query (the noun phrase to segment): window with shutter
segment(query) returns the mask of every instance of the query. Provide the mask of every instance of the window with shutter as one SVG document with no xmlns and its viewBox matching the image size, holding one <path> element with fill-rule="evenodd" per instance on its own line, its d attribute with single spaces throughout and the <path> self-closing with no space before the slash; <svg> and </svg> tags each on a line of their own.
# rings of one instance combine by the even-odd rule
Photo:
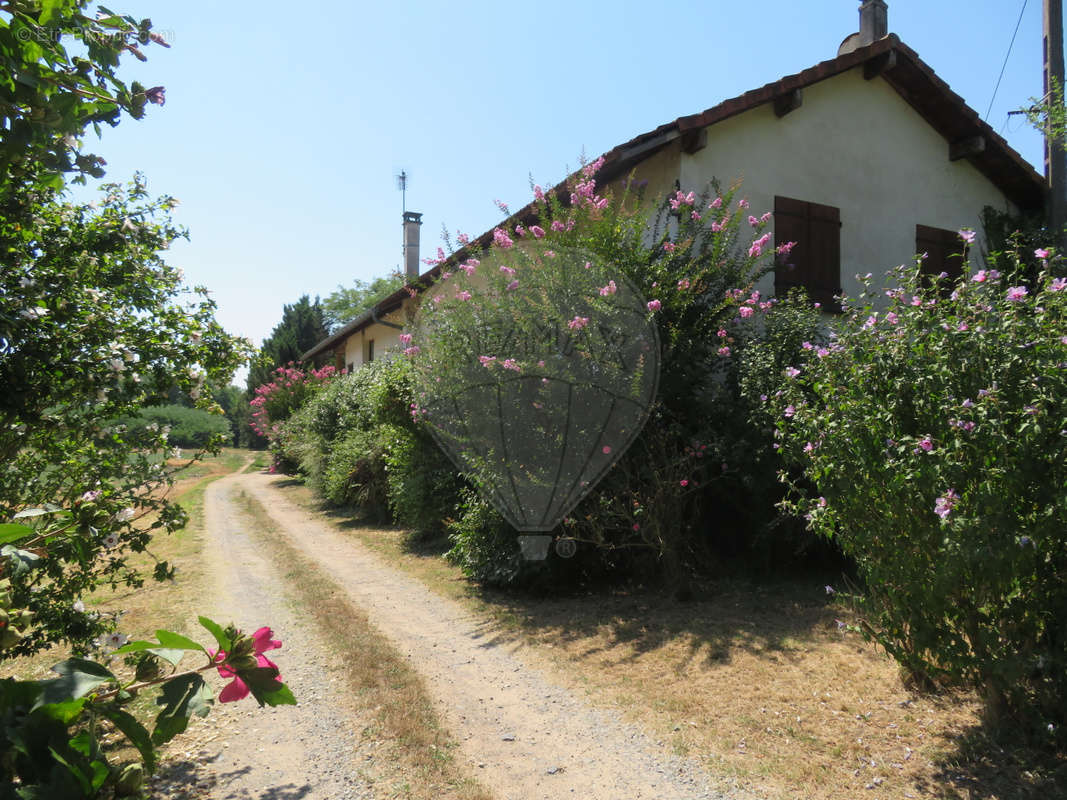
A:
<svg viewBox="0 0 1067 800">
<path fill-rule="evenodd" d="M 922 261 L 920 272 L 926 276 L 935 276 L 945 272 L 949 278 L 942 283 L 950 291 L 952 286 L 963 273 L 963 264 L 962 253 L 964 246 L 957 232 L 923 225 L 916 225 L 916 253 L 927 255 Z"/>
<path fill-rule="evenodd" d="M 374 361 L 374 340 L 369 340 L 367 344 L 367 357 L 366 361 L 369 363 Z"/>
<path fill-rule="evenodd" d="M 783 197 L 776 196 L 774 215 L 776 248 L 789 242 L 796 242 L 791 252 L 778 257 L 775 269 L 775 294 L 784 295 L 793 287 L 804 288 L 811 299 L 830 311 L 840 311 L 840 304 L 833 297 L 841 293 L 840 264 L 840 210 L 835 207 Z"/>
</svg>

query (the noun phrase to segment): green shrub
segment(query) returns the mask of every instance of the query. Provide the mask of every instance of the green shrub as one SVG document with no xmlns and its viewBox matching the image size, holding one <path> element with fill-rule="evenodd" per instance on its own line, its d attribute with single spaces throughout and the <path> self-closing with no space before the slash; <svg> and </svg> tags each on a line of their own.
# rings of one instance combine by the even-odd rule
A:
<svg viewBox="0 0 1067 800">
<path fill-rule="evenodd" d="M 447 519 L 455 513 L 464 483 L 453 464 L 426 432 L 406 427 L 383 425 L 377 429 L 382 445 L 387 479 L 389 507 L 396 523 L 411 530 L 418 536 L 434 536 L 444 532 Z"/>
<path fill-rule="evenodd" d="M 856 560 L 865 583 L 869 633 L 915 677 L 964 683 L 986 692 L 993 713 L 1016 711 L 1041 722 L 1042 736 L 1067 717 L 1067 459 L 1067 290 L 1064 279 L 1042 278 L 1029 287 L 1001 278 L 991 268 L 963 278 L 947 298 L 939 285 L 924 288 L 917 270 L 900 270 L 886 309 L 874 311 L 874 295 L 866 292 L 841 322 L 833 341 L 787 371 L 784 392 L 766 403 L 777 417 L 783 450 L 814 489 L 793 503 L 816 532 L 835 539 Z"/>
<path fill-rule="evenodd" d="M 321 494 L 330 502 L 337 505 L 359 507 L 367 518 L 379 523 L 386 523 L 391 521 L 385 454 L 382 447 L 383 438 L 379 430 L 361 430 L 355 429 L 341 435 L 331 443 L 323 459 L 325 465 L 321 481 Z"/>
<path fill-rule="evenodd" d="M 169 444 L 177 447 L 190 448 L 199 448 L 207 446 L 217 435 L 231 435 L 230 424 L 226 418 L 202 409 L 178 405 L 161 406 L 144 408 L 136 416 L 120 420 L 133 432 L 143 432 L 147 430 L 169 429 L 167 437 Z"/>
</svg>

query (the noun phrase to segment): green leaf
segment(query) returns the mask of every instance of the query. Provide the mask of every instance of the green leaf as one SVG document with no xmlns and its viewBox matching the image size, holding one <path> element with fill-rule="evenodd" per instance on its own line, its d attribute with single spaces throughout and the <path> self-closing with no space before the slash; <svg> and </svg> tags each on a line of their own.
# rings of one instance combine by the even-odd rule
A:
<svg viewBox="0 0 1067 800">
<path fill-rule="evenodd" d="M 198 650 L 206 653 L 206 650 L 198 643 L 182 635 L 166 630 L 157 630 L 156 635 L 161 645 L 165 648 L 179 650 Z"/>
<path fill-rule="evenodd" d="M 65 510 L 60 507 L 50 504 L 46 504 L 42 509 L 37 507 L 22 510 L 14 515 L 13 519 L 27 518 L 53 514 Z"/>
<path fill-rule="evenodd" d="M 51 21 L 57 9 L 61 9 L 63 5 L 63 0 L 42 0 L 41 5 L 41 12 L 38 20 L 40 25 L 45 25 Z"/>
<path fill-rule="evenodd" d="M 126 737 L 140 752 L 146 768 L 149 772 L 153 772 L 156 765 L 156 753 L 148 730 L 134 717 L 129 713 L 119 708 L 112 707 L 104 709 L 103 713 Z"/>
<path fill-rule="evenodd" d="M 77 699 L 41 705 L 35 709 L 33 713 L 42 715 L 68 726 L 76 720 L 83 709 L 87 699 L 83 697 Z"/>
<path fill-rule="evenodd" d="M 201 616 L 198 619 L 200 624 L 213 635 L 221 650 L 229 650 L 232 643 L 226 635 L 222 627 L 207 617 Z"/>
<path fill-rule="evenodd" d="M 58 673 L 61 677 L 41 682 L 42 692 L 37 704 L 61 703 L 68 700 L 81 698 L 103 683 L 117 682 L 116 677 L 102 665 L 81 658 L 71 658 L 52 667 L 52 671 Z"/>
<path fill-rule="evenodd" d="M 215 698 L 200 673 L 180 676 L 163 684 L 161 693 L 155 702 L 164 708 L 157 716 L 151 738 L 156 745 L 163 744 L 184 731 L 192 714 L 207 716 Z"/>
<path fill-rule="evenodd" d="M 259 667 L 249 670 L 243 670 L 238 674 L 241 679 L 248 687 L 260 706 L 295 705 L 296 700 L 289 688 L 279 680 L 277 670 L 270 667 Z"/>
<path fill-rule="evenodd" d="M 9 544 L 0 548 L 0 556 L 7 557 L 10 561 L 13 574 L 20 575 L 28 571 L 40 560 L 41 557 L 29 551 L 19 549 Z"/>
<path fill-rule="evenodd" d="M 12 523 L 4 523 L 0 525 L 0 544 L 5 544 L 16 541 L 34 533 L 34 529 L 28 526 Z"/>
</svg>

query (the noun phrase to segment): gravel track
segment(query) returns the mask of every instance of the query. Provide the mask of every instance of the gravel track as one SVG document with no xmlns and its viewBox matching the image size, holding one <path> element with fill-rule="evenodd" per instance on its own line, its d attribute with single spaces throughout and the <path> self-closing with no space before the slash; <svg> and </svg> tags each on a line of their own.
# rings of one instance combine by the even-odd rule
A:
<svg viewBox="0 0 1067 800">
<path fill-rule="evenodd" d="M 751 800 L 751 795 L 712 778 L 693 761 L 673 755 L 614 711 L 594 708 L 525 659 L 522 646 L 498 644 L 491 623 L 427 589 L 421 583 L 391 567 L 360 543 L 292 503 L 273 484 L 280 479 L 259 472 L 230 475 L 208 486 L 205 496 L 207 551 L 217 555 L 218 591 L 212 604 L 247 631 L 269 623 L 284 644 L 276 659 L 300 706 L 261 710 L 250 701 L 218 709 L 187 738 L 186 758 L 170 765 L 176 777 L 160 781 L 155 797 L 231 800 L 349 800 L 375 797 L 375 743 L 359 734 L 373 723 L 346 704 L 341 685 L 331 684 L 328 649 L 300 620 L 300 611 L 284 600 L 284 579 L 247 530 L 253 521 L 235 505 L 235 498 L 243 491 L 260 503 L 289 544 L 314 561 L 422 675 L 439 716 L 458 744 L 457 762 L 500 800 Z"/>
</svg>

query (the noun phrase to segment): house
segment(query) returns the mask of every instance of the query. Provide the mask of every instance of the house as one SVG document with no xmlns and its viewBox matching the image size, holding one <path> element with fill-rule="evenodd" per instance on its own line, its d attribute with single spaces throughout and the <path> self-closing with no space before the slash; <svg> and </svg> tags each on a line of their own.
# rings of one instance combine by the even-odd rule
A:
<svg viewBox="0 0 1067 800">
<path fill-rule="evenodd" d="M 597 177 L 599 185 L 617 183 L 634 174 L 654 197 L 681 187 L 700 190 L 714 178 L 726 186 L 739 178 L 754 213 L 772 212 L 775 243 L 797 242 L 788 263 L 779 265 L 759 288 L 767 294 L 801 285 L 828 310 L 833 308 L 833 294 L 858 294 L 857 273 L 880 273 L 925 252 L 924 269 L 932 273 L 960 271 L 952 255 L 962 249 L 957 231 L 964 227 L 981 230 L 980 215 L 986 205 L 1010 213 L 1042 209 L 1047 182 L 909 48 L 888 30 L 885 0 L 864 0 L 860 8 L 860 31 L 844 40 L 836 57 L 695 114 L 673 120 L 610 150 Z M 303 356 L 305 360 L 332 349 L 341 365 L 356 367 L 397 344 L 407 299 L 434 279 L 440 267 L 435 267 L 346 326 Z M 515 223 L 535 213 L 532 203 L 513 216 Z M 477 241 L 481 246 L 491 241 L 491 230 Z"/>
</svg>

